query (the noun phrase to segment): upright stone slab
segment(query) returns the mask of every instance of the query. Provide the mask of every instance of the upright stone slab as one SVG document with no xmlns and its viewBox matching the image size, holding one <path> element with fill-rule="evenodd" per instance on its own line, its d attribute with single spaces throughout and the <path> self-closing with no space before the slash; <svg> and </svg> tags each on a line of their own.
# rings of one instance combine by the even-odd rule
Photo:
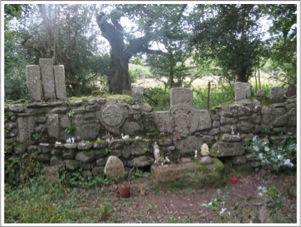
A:
<svg viewBox="0 0 301 227">
<path fill-rule="evenodd" d="M 182 88 L 178 87 L 176 88 L 172 88 L 171 91 L 171 95 L 170 106 L 171 108 L 176 105 L 181 104 L 185 104 L 192 107 L 193 95 L 192 90 L 189 88 Z"/>
<path fill-rule="evenodd" d="M 46 125 L 48 132 L 49 136 L 58 139 L 60 135 L 59 126 L 59 115 L 57 114 L 49 114 L 48 118 L 47 119 Z"/>
<path fill-rule="evenodd" d="M 65 100 L 67 98 L 66 93 L 65 78 L 65 74 L 64 65 L 55 65 L 57 66 L 53 66 L 55 79 L 55 83 L 56 97 L 61 100 Z"/>
<path fill-rule="evenodd" d="M 37 102 L 41 101 L 42 97 L 43 97 L 42 86 L 40 69 L 39 65 L 28 65 L 27 67 L 26 65 L 26 70 L 27 86 L 30 96 L 33 101 L 37 101 Z"/>
<path fill-rule="evenodd" d="M 244 99 L 248 99 L 251 98 L 251 85 L 249 83 L 237 82 L 235 84 L 235 101 L 239 101 Z"/>
<path fill-rule="evenodd" d="M 22 142 L 26 142 L 31 139 L 31 135 L 34 131 L 34 126 L 35 124 L 33 116 L 25 116 L 23 117 L 19 116 L 17 122 L 18 120 L 18 125 L 19 141 Z"/>
<path fill-rule="evenodd" d="M 39 63 L 41 71 L 42 82 L 44 94 L 44 97 L 47 99 L 56 99 L 55 84 L 54 72 L 53 67 L 53 59 L 51 58 L 41 58 L 40 60 L 39 58 Z"/>
<path fill-rule="evenodd" d="M 282 87 L 276 86 L 272 86 L 274 87 L 270 87 L 270 99 L 271 103 L 276 103 L 283 102 L 284 100 L 284 88 Z"/>
<path fill-rule="evenodd" d="M 139 109 L 142 110 L 143 106 L 143 92 L 144 88 L 142 87 L 136 87 L 132 88 L 132 93 L 133 101 L 137 103 L 139 105 Z"/>
</svg>

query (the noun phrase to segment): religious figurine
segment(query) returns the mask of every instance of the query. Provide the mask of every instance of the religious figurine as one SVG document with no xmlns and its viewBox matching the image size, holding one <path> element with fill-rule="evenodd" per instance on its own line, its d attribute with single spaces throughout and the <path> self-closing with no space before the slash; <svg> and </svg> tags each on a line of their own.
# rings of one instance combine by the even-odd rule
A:
<svg viewBox="0 0 301 227">
<path fill-rule="evenodd" d="M 161 156 L 160 153 L 159 147 L 156 141 L 153 146 L 153 152 L 155 160 L 155 163 L 158 163 L 160 159 Z"/>
<path fill-rule="evenodd" d="M 197 157 L 198 152 L 196 148 L 195 152 L 195 156 L 193 157 L 197 158 Z"/>
<path fill-rule="evenodd" d="M 201 155 L 204 156 L 208 156 L 209 154 L 209 148 L 207 144 L 205 142 L 201 147 Z"/>
</svg>

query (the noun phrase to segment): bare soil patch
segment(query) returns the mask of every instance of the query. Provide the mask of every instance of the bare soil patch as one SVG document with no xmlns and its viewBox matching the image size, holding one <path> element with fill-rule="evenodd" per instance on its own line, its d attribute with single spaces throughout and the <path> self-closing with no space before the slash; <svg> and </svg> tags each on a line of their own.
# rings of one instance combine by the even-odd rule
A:
<svg viewBox="0 0 301 227">
<path fill-rule="evenodd" d="M 143 178 L 135 179 L 132 183 L 130 198 L 117 198 L 116 193 L 116 187 L 112 186 L 104 188 L 88 189 L 83 188 L 79 189 L 79 194 L 83 195 L 81 206 L 97 209 L 100 204 L 108 204 L 113 208 L 106 219 L 101 222 L 114 223 L 202 223 L 200 224 L 210 223 L 233 222 L 254 223 L 254 209 L 260 204 L 264 205 L 266 201 L 260 194 L 258 187 L 263 185 L 262 181 L 262 177 L 266 177 L 267 182 L 266 187 L 275 186 L 283 201 L 281 208 L 277 211 L 273 220 L 277 222 L 288 223 L 296 223 L 297 218 L 296 207 L 296 176 L 289 175 L 278 175 L 270 174 L 263 176 L 255 173 L 250 175 L 238 178 L 236 183 L 232 182 L 230 177 L 224 187 L 220 188 L 221 194 L 217 194 L 217 188 L 189 188 L 184 189 L 172 188 L 168 190 L 157 190 L 152 187 L 152 181 L 148 178 Z M 215 198 L 220 198 L 226 193 L 229 195 L 224 200 L 227 211 L 233 211 L 226 220 L 221 220 L 219 214 L 221 208 L 219 205 L 215 211 L 209 207 L 200 206 L 201 203 L 208 203 Z M 238 210 L 231 208 L 234 203 L 238 203 Z M 252 197 L 251 201 L 247 202 L 248 197 Z"/>
</svg>

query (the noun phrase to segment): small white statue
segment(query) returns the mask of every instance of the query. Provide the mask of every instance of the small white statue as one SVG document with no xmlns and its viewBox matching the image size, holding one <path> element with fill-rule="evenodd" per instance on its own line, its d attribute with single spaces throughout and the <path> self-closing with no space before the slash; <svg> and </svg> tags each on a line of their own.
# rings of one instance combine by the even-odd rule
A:
<svg viewBox="0 0 301 227">
<path fill-rule="evenodd" d="M 71 139 L 72 144 L 73 143 L 75 143 L 75 138 L 73 136 Z"/>
<path fill-rule="evenodd" d="M 129 139 L 129 135 L 125 135 L 122 133 L 121 132 L 121 136 L 123 140 Z"/>
<path fill-rule="evenodd" d="M 160 157 L 160 152 L 159 147 L 156 141 L 153 146 L 153 152 L 156 164 L 158 162 L 159 162 L 161 155 Z"/>
<path fill-rule="evenodd" d="M 196 148 L 195 150 L 194 153 L 195 151 L 195 156 L 193 157 L 197 158 L 197 157 L 198 152 Z"/>
<path fill-rule="evenodd" d="M 205 142 L 201 147 L 201 155 L 204 156 L 208 156 L 209 154 L 209 148 L 207 144 Z"/>
</svg>

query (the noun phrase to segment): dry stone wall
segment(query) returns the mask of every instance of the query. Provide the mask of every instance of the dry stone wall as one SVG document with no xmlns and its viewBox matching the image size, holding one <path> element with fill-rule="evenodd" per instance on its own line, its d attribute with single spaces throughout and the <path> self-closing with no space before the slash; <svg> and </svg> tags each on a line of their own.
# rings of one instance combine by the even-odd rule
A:
<svg viewBox="0 0 301 227">
<path fill-rule="evenodd" d="M 100 97 L 80 98 L 76 100 L 65 98 L 64 89 L 64 71 L 63 66 L 53 66 L 50 60 L 40 61 L 40 66 L 27 66 L 28 87 L 39 85 L 39 89 L 31 93 L 33 103 L 28 104 L 20 103 L 9 105 L 5 108 L 5 165 L 26 153 L 35 153 L 36 160 L 47 166 L 59 166 L 70 172 L 79 171 L 85 178 L 104 174 L 104 168 L 109 156 L 115 156 L 120 158 L 125 167 L 137 167 L 149 169 L 154 162 L 153 155 L 153 144 L 157 141 L 161 153 L 177 164 L 183 157 L 193 157 L 196 149 L 199 153 L 204 142 L 209 145 L 211 157 L 229 161 L 234 165 L 248 165 L 254 168 L 260 167 L 260 163 L 249 150 L 242 145 L 246 139 L 251 139 L 253 135 L 262 133 L 266 135 L 270 141 L 280 144 L 284 143 L 288 138 L 296 136 L 296 95 L 285 96 L 283 88 L 273 87 L 270 91 L 270 104 L 266 104 L 267 98 L 262 90 L 258 92 L 256 98 L 250 98 L 250 84 L 240 83 L 235 84 L 236 95 L 234 104 L 203 110 L 194 109 L 192 105 L 192 90 L 187 88 L 172 88 L 171 93 L 171 107 L 169 111 L 153 112 L 151 107 L 142 101 L 143 89 L 136 89 L 138 94 L 123 101 L 119 99 Z M 51 81 L 38 76 L 45 71 L 44 67 L 53 72 Z M 42 89 L 45 96 L 50 99 L 62 99 L 42 103 Z M 55 85 L 47 88 L 45 81 Z M 122 138 L 121 134 L 128 135 L 129 139 Z"/>
</svg>

